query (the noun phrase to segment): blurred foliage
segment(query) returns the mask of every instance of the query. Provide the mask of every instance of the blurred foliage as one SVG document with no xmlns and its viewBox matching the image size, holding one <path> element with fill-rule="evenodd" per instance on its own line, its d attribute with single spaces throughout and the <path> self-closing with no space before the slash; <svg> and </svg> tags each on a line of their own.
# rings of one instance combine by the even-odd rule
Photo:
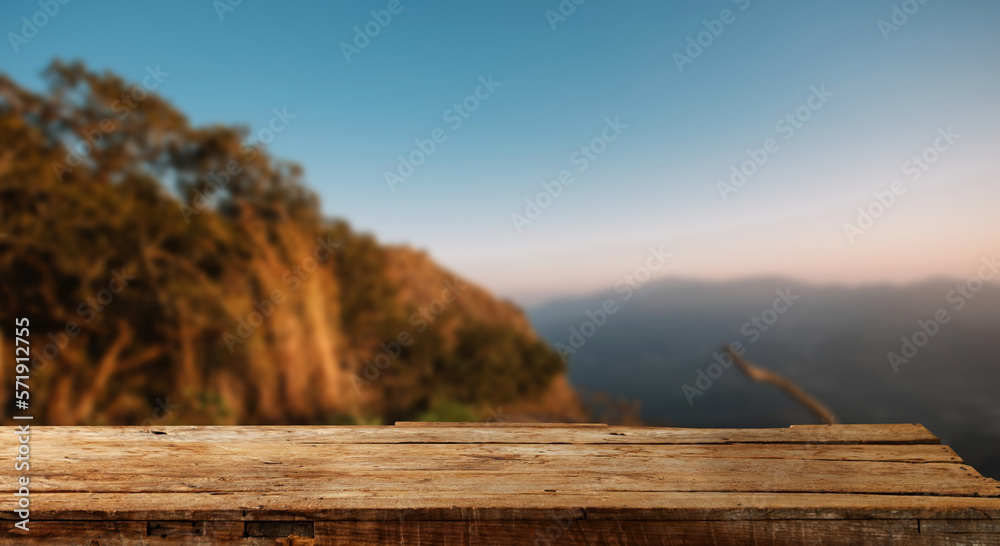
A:
<svg viewBox="0 0 1000 546">
<path fill-rule="evenodd" d="M 400 287 L 386 275 L 386 252 L 371 236 L 354 233 L 345 222 L 323 219 L 316 196 L 303 185 L 301 167 L 271 158 L 263 148 L 247 145 L 248 128 L 222 126 L 196 127 L 155 93 L 136 98 L 134 87 L 113 74 L 94 74 L 81 65 L 56 62 L 46 72 L 49 90 L 37 95 L 0 74 L 0 235 L 0 313 L 2 354 L 12 355 L 14 318 L 30 318 L 33 365 L 31 396 L 42 424 L 137 424 L 151 418 L 158 423 L 366 423 L 441 416 L 473 418 L 488 406 L 539 395 L 564 367 L 555 353 L 518 327 L 472 320 L 461 307 L 451 307 L 373 381 L 359 389 L 353 381 L 382 344 L 413 328 L 407 321 L 415 305 L 398 298 Z M 176 407 L 164 412 L 155 402 L 168 397 Z M 9 410 L 8 388 L 0 396 Z"/>
<path fill-rule="evenodd" d="M 443 401 L 432 406 L 426 411 L 418 416 L 417 420 L 421 421 L 440 422 L 473 422 L 482 420 L 481 413 L 473 408 L 455 401 Z"/>
</svg>

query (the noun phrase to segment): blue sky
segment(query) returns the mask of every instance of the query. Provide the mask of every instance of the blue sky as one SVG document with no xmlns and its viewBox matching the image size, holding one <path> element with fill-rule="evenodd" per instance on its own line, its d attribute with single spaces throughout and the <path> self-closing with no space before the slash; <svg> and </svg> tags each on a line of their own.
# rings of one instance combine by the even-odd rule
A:
<svg viewBox="0 0 1000 546">
<path fill-rule="evenodd" d="M 170 74 L 157 90 L 197 123 L 246 124 L 255 132 L 267 126 L 276 107 L 297 116 L 268 146 L 276 156 L 300 162 L 328 214 L 345 218 L 384 241 L 421 247 L 446 266 L 522 304 L 605 287 L 643 264 L 649 246 L 662 246 L 674 256 L 658 274 L 720 279 L 777 273 L 818 282 L 910 281 L 937 275 L 968 277 L 982 258 L 1000 251 L 996 150 L 1000 140 L 1000 32 L 1000 3 L 930 0 L 923 4 L 894 1 L 759 2 L 584 2 L 552 28 L 546 11 L 559 12 L 559 1 L 430 2 L 403 0 L 387 25 L 370 22 L 390 1 L 281 3 L 246 0 L 219 18 L 211 0 L 143 3 L 70 1 L 15 52 L 9 37 L 40 9 L 36 1 L 0 3 L 0 70 L 31 87 L 40 87 L 39 72 L 55 57 L 84 60 L 92 69 L 108 69 L 137 82 L 155 64 Z M 851 244 L 844 227 L 896 179 L 906 180 L 906 191 Z M 439 127 L 447 139 L 391 192 L 384 175 Z M 574 179 L 535 220 L 518 231 L 511 218 L 565 169 Z M 723 198 L 717 185 L 771 137 L 779 146 L 738 191 Z M 915 182 L 904 173 L 904 163 L 934 144 L 938 130 L 950 127 L 958 137 Z M 727 8 L 733 17 L 691 63 L 678 70 L 674 57 Z M 833 93 L 790 137 L 776 130 L 776 121 L 806 105 L 814 86 Z M 628 126 L 581 172 L 573 152 L 601 136 L 608 118 Z M 476 92 L 480 77 L 500 83 L 456 129 L 445 120 L 447 110 Z M 378 35 L 347 60 L 342 50 L 367 23 L 379 27 Z M 885 38 L 878 20 L 892 21 L 893 5 L 918 9 Z"/>
</svg>

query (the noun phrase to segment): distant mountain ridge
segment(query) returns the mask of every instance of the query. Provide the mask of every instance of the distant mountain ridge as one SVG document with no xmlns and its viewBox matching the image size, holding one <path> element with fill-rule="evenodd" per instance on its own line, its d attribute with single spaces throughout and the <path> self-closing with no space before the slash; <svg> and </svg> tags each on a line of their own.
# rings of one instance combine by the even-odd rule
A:
<svg viewBox="0 0 1000 546">
<path fill-rule="evenodd" d="M 1000 298 L 1000 285 L 988 282 L 956 311 L 957 286 L 965 280 L 938 279 L 898 286 L 887 284 L 859 286 L 816 285 L 777 276 L 725 282 L 666 279 L 645 285 L 568 358 L 571 385 L 584 392 L 594 388 L 641 402 L 645 421 L 683 426 L 720 427 L 782 426 L 817 422 L 814 416 L 771 386 L 753 383 L 732 366 L 713 378 L 720 369 L 712 365 L 722 344 L 741 341 L 751 362 L 784 375 L 826 403 L 843 422 L 922 422 L 984 472 L 1000 473 Z M 609 290 L 578 298 L 564 298 L 529 309 L 529 316 L 542 336 L 552 344 L 566 343 L 572 327 L 579 329 L 591 311 L 618 294 Z M 904 338 L 921 342 L 923 329 L 941 308 L 951 317 L 895 372 L 887 354 L 903 354 Z M 784 312 L 764 313 L 774 305 L 777 291 L 788 289 L 798 297 Z M 767 327 L 754 342 L 745 327 L 756 316 Z M 685 384 L 703 391 L 702 395 L 686 396 Z"/>
</svg>

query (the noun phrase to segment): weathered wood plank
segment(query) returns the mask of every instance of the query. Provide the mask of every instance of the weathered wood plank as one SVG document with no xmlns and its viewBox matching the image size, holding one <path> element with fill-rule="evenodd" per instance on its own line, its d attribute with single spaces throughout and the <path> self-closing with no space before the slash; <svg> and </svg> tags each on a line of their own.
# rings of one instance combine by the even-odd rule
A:
<svg viewBox="0 0 1000 546">
<path fill-rule="evenodd" d="M 588 546 L 603 544 L 693 544 L 736 545 L 755 544 L 802 545 L 886 544 L 896 542 L 906 544 L 921 544 L 916 520 L 873 520 L 807 521 L 785 520 L 767 522 L 751 521 L 604 521 L 556 519 L 542 522 L 420 521 L 395 523 L 355 521 L 317 523 L 318 535 L 324 539 L 319 543 L 368 545 L 395 544 L 430 545 L 445 544 L 481 544 L 503 546 L 514 544 L 560 544 Z"/>
<path fill-rule="evenodd" d="M 31 443 L 32 541 L 88 544 L 95 539 L 104 544 L 234 543 L 239 544 L 436 543 L 674 543 L 687 542 L 799 544 L 896 543 L 916 544 L 991 543 L 1000 535 L 1000 483 L 983 477 L 920 425 L 840 425 L 751 430 L 674 429 L 567 425 L 401 423 L 390 427 L 165 427 L 152 434 L 135 427 L 32 427 Z M 29 544 L 12 526 L 13 511 L 0 511 L 0 543 Z M 12 443 L 0 444 L 0 456 L 13 456 Z M 0 467 L 0 479 L 13 482 L 13 470 Z"/>
<path fill-rule="evenodd" d="M 967 473 L 957 465 L 933 463 L 918 464 L 840 461 L 739 460 L 709 459 L 676 459 L 663 462 L 660 470 L 636 471 L 621 465 L 604 469 L 582 466 L 578 470 L 529 471 L 436 470 L 348 471 L 331 464 L 329 468 L 315 467 L 289 468 L 282 464 L 234 464 L 222 474 L 188 474 L 168 468 L 134 465 L 89 476 L 52 471 L 39 467 L 32 475 L 35 491 L 143 492 L 154 491 L 161 493 L 200 490 L 218 492 L 248 492 L 278 489 L 307 492 L 345 491 L 363 494 L 374 491 L 412 489 L 415 493 L 426 490 L 487 495 L 511 495 L 552 491 L 575 492 L 629 491 L 678 492 L 694 491 L 773 492 L 799 493 L 810 492 L 1000 497 L 1000 486 L 993 480 Z"/>
<path fill-rule="evenodd" d="M 720 545 L 764 544 L 795 545 L 806 543 L 823 545 L 900 543 L 909 545 L 960 544 L 1000 544 L 1000 535 L 988 533 L 942 535 L 926 534 L 915 519 L 877 520 L 674 521 L 595 520 L 581 519 L 571 513 L 545 520 L 475 521 L 334 521 L 258 526 L 234 522 L 220 523 L 207 527 L 204 536 L 165 536 L 143 532 L 141 522 L 39 522 L 28 535 L 0 535 L 0 545 L 54 544 L 73 545 L 258 544 L 323 545 L 332 544 L 378 545 L 391 543 L 420 545 L 461 544 L 507 545 L 512 544 L 650 544 L 710 543 Z M 149 522 L 150 525 L 173 524 L 183 527 L 197 522 Z M 300 536 L 296 531 L 308 532 Z"/>
<path fill-rule="evenodd" d="M 294 519 L 304 521 L 349 520 L 396 520 L 402 517 L 415 520 L 494 520 L 549 519 L 568 510 L 577 510 L 588 519 L 774 520 L 779 519 L 1000 519 L 1000 498 L 940 497 L 921 495 L 871 495 L 814 493 L 792 494 L 781 493 L 629 492 L 523 494 L 508 496 L 458 495 L 448 492 L 406 490 L 365 493 L 335 491 L 320 494 L 295 491 L 221 494 L 198 491 L 149 495 L 118 493 L 40 493 L 32 498 L 32 520 L 173 520 L 248 521 Z M 0 511 L 0 520 L 14 519 L 13 511 Z"/>
<path fill-rule="evenodd" d="M 246 523 L 233 521 L 220 522 L 192 521 L 112 521 L 88 520 L 84 521 L 31 521 L 28 532 L 6 530 L 0 531 L 0 545 L 57 544 L 61 546 L 74 545 L 157 545 L 180 544 L 188 545 L 199 544 L 251 544 L 256 541 L 262 544 L 275 544 L 274 538 L 254 539 L 246 537 Z"/>
<path fill-rule="evenodd" d="M 33 448 L 36 456 L 57 461 L 60 466 L 75 471 L 86 471 L 88 464 L 104 464 L 110 452 L 120 459 L 143 459 L 142 464 L 169 462 L 176 457 L 198 457 L 203 465 L 227 465 L 243 461 L 280 462 L 287 465 L 310 463 L 335 458 L 337 466 L 391 469 L 458 469 L 460 465 L 474 464 L 482 470 L 498 464 L 505 468 L 511 464 L 552 467 L 561 464 L 579 465 L 580 458 L 590 458 L 617 465 L 623 457 L 629 459 L 629 464 L 656 463 L 664 459 L 685 458 L 833 460 L 854 461 L 964 463 L 949 446 L 933 445 L 791 444 L 778 447 L 771 444 L 627 444 L 621 445 L 581 444 L 412 444 L 402 452 L 397 444 L 296 444 L 292 450 L 287 442 L 255 442 L 251 444 L 227 444 L 186 442 L 167 444 L 169 448 L 150 449 L 145 442 L 107 441 L 91 442 L 84 448 L 65 438 L 43 437 L 34 439 Z"/>
<path fill-rule="evenodd" d="M 919 520 L 921 533 L 932 534 L 937 534 L 996 533 L 1000 537 L 1000 520 L 953 520 L 931 519 Z"/>
<path fill-rule="evenodd" d="M 184 521 L 156 520 L 158 521 L 147 521 L 146 536 L 153 538 L 168 539 L 178 543 L 188 544 L 207 537 L 215 541 L 240 539 L 244 536 L 245 525 L 241 522 L 231 521 L 202 521 L 198 520 Z"/>
<path fill-rule="evenodd" d="M 248 537 L 287 537 L 293 535 L 301 537 L 315 537 L 314 522 L 308 521 L 253 521 L 244 523 L 244 535 Z"/>
<path fill-rule="evenodd" d="M 132 544 L 136 541 L 144 540 L 147 534 L 147 523 L 143 521 L 117 521 L 113 520 L 99 521 L 88 520 L 84 521 L 67 520 L 63 521 L 37 521 L 33 519 L 28 524 L 29 529 L 28 533 L 13 529 L 11 525 L 5 523 L 0 529 L 0 545 L 41 544 L 90 544 L 96 540 L 98 544 Z"/>
<path fill-rule="evenodd" d="M 914 544 L 930 546 L 1000 546 L 1000 535 L 994 534 L 965 534 L 961 535 L 933 534 L 920 534 L 918 539 L 913 542 Z"/>
<path fill-rule="evenodd" d="M 62 429 L 56 434 L 35 434 L 33 446 L 34 491 L 161 492 L 200 490 L 219 492 L 260 491 L 274 487 L 302 491 L 358 491 L 399 490 L 411 487 L 461 493 L 519 494 L 536 492 L 673 491 L 810 492 L 1000 496 L 1000 483 L 983 478 L 973 468 L 958 463 L 950 448 L 934 445 L 750 444 L 665 444 L 608 445 L 594 444 L 377 444 L 297 443 L 276 441 L 234 443 L 150 440 L 150 436 L 134 437 L 130 443 L 119 437 L 82 443 Z M 868 460 L 880 456 L 888 460 Z"/>
<path fill-rule="evenodd" d="M 483 424 L 479 426 L 458 427 L 332 426 L 273 426 L 199 427 L 175 426 L 154 428 L 162 434 L 154 434 L 140 427 L 32 427 L 33 439 L 47 435 L 74 438 L 78 445 L 117 438 L 133 442 L 145 437 L 148 442 L 174 443 L 185 442 L 208 442 L 212 443 L 253 442 L 263 440 L 297 443 L 397 444 L 418 443 L 460 444 L 527 443 L 552 444 L 719 444 L 742 443 L 811 444 L 819 443 L 842 444 L 940 444 L 940 440 L 921 425 L 903 424 L 877 425 L 829 425 L 803 426 L 780 429 L 698 429 L 643 427 L 559 427 L 491 426 Z M 11 444 L 4 444 L 0 449 L 0 455 L 11 451 Z"/>
</svg>

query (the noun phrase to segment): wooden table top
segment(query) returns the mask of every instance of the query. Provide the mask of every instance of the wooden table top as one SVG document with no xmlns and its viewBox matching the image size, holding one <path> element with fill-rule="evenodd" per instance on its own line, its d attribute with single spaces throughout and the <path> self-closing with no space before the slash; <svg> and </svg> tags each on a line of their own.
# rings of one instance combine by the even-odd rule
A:
<svg viewBox="0 0 1000 546">
<path fill-rule="evenodd" d="M 503 544 L 747 543 L 811 543 L 1000 544 L 1000 482 L 985 478 L 920 424 L 799 426 L 782 429 L 700 429 L 572 425 L 399 423 L 395 426 L 71 427 L 30 427 L 30 470 L 15 471 L 17 441 L 2 442 L 2 478 L 7 490 L 0 541 L 7 544 L 48 543 L 112 544 L 237 543 L 255 544 L 464 543 Z M 15 530 L 15 485 L 20 475 L 30 478 L 30 531 Z"/>
</svg>

